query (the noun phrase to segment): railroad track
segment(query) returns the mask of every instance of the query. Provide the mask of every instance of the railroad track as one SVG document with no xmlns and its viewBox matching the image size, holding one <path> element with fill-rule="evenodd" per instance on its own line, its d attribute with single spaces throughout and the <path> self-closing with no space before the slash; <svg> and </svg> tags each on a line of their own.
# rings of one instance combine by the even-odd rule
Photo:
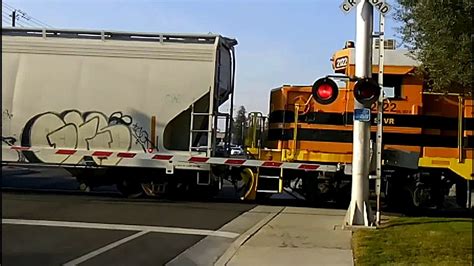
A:
<svg viewBox="0 0 474 266">
<path fill-rule="evenodd" d="M 224 188 L 216 197 L 204 200 L 200 199 L 173 197 L 153 197 L 145 196 L 134 199 L 123 197 L 114 186 L 105 186 L 95 188 L 88 192 L 80 190 L 78 182 L 68 172 L 61 169 L 43 168 L 29 168 L 28 170 L 20 169 L 16 172 L 11 170 L 7 171 L 2 171 L 2 193 L 15 194 L 59 195 L 89 197 L 95 200 L 106 201 L 129 202 L 191 202 L 204 202 L 241 203 L 288 206 L 308 207 L 312 205 L 302 200 L 289 197 L 280 197 L 254 202 L 242 202 L 239 198 L 233 191 L 232 185 L 228 184 Z M 439 210 L 431 209 L 420 209 L 415 212 L 407 212 L 403 210 L 395 210 L 382 207 L 383 214 L 388 215 L 433 216 L 456 217 L 472 217 L 473 210 L 467 210 L 456 207 L 455 200 L 447 199 L 447 208 Z M 317 208 L 345 209 L 330 202 L 326 202 L 316 206 Z"/>
</svg>

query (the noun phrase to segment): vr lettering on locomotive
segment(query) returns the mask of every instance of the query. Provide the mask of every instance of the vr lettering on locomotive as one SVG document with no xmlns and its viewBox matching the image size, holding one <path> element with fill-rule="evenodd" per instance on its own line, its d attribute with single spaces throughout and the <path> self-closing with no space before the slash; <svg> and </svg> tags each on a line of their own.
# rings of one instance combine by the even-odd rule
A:
<svg viewBox="0 0 474 266">
<path fill-rule="evenodd" d="M 383 118 L 383 123 L 386 124 L 391 125 L 395 125 L 395 121 L 394 118 Z"/>
</svg>

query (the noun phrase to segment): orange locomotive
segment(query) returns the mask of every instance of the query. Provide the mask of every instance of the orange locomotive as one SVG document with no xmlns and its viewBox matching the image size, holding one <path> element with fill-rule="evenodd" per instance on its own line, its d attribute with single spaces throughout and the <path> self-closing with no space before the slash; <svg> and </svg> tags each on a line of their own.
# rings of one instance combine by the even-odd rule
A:
<svg viewBox="0 0 474 266">
<path fill-rule="evenodd" d="M 415 74 L 417 62 L 408 55 L 408 51 L 386 46 L 383 73 L 385 99 L 383 106 L 383 168 L 384 194 L 388 202 L 424 206 L 440 205 L 452 185 L 456 184 L 456 197 L 460 205 L 464 206 L 468 202 L 469 181 L 473 179 L 472 173 L 474 138 L 473 102 L 471 95 L 453 94 L 442 94 L 427 92 L 423 80 Z M 317 80 L 313 86 L 296 86 L 286 85 L 271 91 L 268 128 L 264 127 L 259 115 L 251 114 L 246 142 L 248 152 L 255 158 L 268 160 L 331 163 L 337 165 L 340 170 L 336 173 L 304 176 L 286 171 L 280 173 L 281 182 L 280 187 L 288 186 L 312 200 L 335 199 L 347 203 L 350 192 L 350 178 L 352 157 L 354 94 L 354 82 L 346 78 L 339 79 L 344 85 L 336 85 L 337 76 Z M 355 75 L 355 50 L 349 41 L 345 48 L 335 53 L 332 58 L 334 72 L 350 78 Z M 377 59 L 378 49 L 374 49 L 373 77 L 376 81 L 379 72 Z M 376 103 L 372 107 L 372 138 L 374 141 L 376 130 Z M 269 130 L 266 141 L 262 143 L 263 135 L 257 132 Z M 259 177 L 253 189 L 258 192 Z"/>
</svg>

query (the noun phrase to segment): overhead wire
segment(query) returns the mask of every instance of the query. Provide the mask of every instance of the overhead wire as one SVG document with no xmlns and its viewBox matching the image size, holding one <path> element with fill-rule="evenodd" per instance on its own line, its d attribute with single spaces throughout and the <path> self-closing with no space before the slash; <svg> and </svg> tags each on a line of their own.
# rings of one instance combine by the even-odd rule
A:
<svg viewBox="0 0 474 266">
<path fill-rule="evenodd" d="M 33 17 L 29 16 L 29 21 L 33 21 L 32 22 L 40 25 L 44 27 L 49 27 L 51 28 L 52 26 L 41 21 L 40 21 L 37 19 Z"/>
<path fill-rule="evenodd" d="M 8 8 L 13 9 L 15 8 L 5 2 L 2 2 L 2 5 L 6 6 Z"/>
<path fill-rule="evenodd" d="M 21 20 L 17 19 L 17 22 L 21 22 L 19 23 L 32 27 L 38 27 L 38 25 L 34 24 L 31 22 L 27 20 Z"/>
<path fill-rule="evenodd" d="M 2 6 L 5 6 L 3 7 L 7 9 L 11 11 L 17 10 L 16 9 L 10 6 L 4 2 L 2 2 Z"/>
<path fill-rule="evenodd" d="M 3 15 L 7 16 L 11 18 L 12 14 L 7 12 L 7 11 L 2 10 L 2 15 Z"/>
<path fill-rule="evenodd" d="M 30 22 L 23 20 L 19 22 L 25 25 L 33 28 L 37 27 L 39 26 L 30 23 Z"/>
<path fill-rule="evenodd" d="M 2 22 L 5 22 L 7 24 L 11 24 L 11 18 L 9 16 L 5 15 L 2 13 Z"/>
<path fill-rule="evenodd" d="M 36 18 L 31 16 L 25 12 L 14 7 L 4 2 L 2 2 L 2 7 L 12 12 L 15 11 L 17 12 L 16 19 L 16 23 L 14 24 L 24 27 L 24 25 L 26 25 L 32 27 L 53 27 L 48 24 L 43 22 L 40 20 Z M 4 10 L 3 9 L 1 14 L 6 13 L 11 17 L 12 14 L 8 14 L 8 12 Z"/>
</svg>

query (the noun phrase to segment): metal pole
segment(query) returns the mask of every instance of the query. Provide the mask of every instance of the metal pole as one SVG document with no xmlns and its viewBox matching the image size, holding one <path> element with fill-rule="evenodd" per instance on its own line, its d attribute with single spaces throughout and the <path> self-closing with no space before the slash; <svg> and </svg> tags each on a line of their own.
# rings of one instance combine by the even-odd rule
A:
<svg viewBox="0 0 474 266">
<path fill-rule="evenodd" d="M 15 27 L 16 21 L 16 10 L 13 10 L 12 13 L 12 27 Z"/>
<path fill-rule="evenodd" d="M 384 15 L 380 14 L 379 21 L 379 61 L 378 82 L 381 88 L 381 92 L 377 104 L 377 123 L 376 146 L 376 187 L 375 185 L 377 201 L 376 220 L 376 224 L 379 225 L 381 220 L 380 205 L 381 180 L 382 176 L 382 155 L 383 145 L 382 141 L 383 123 L 383 107 L 384 95 L 383 84 L 384 62 L 384 32 L 385 24 Z"/>
<path fill-rule="evenodd" d="M 370 159 L 369 161 L 370 153 L 370 122 L 358 121 L 354 119 L 353 130 L 353 148 L 352 171 L 352 187 L 351 202 L 345 218 L 346 225 L 363 225 L 368 226 L 372 224 L 373 219 L 369 203 L 369 182 L 368 178 Z M 373 7 L 367 0 L 363 0 L 357 5 L 356 24 L 356 47 L 355 74 L 357 78 L 371 77 L 372 67 L 372 42 L 373 20 Z M 354 109 L 369 108 L 371 106 L 366 106 L 354 100 Z"/>
<path fill-rule="evenodd" d="M 462 95 L 458 95 L 458 162 L 461 163 L 463 162 L 463 134 L 464 134 L 463 130 L 464 110 L 463 106 L 464 104 L 464 99 Z"/>
<path fill-rule="evenodd" d="M 473 182 L 469 180 L 465 181 L 467 182 L 467 189 L 466 194 L 467 192 L 467 197 L 466 208 L 471 209 L 472 205 L 471 204 L 472 200 L 471 187 L 471 182 Z"/>
</svg>

